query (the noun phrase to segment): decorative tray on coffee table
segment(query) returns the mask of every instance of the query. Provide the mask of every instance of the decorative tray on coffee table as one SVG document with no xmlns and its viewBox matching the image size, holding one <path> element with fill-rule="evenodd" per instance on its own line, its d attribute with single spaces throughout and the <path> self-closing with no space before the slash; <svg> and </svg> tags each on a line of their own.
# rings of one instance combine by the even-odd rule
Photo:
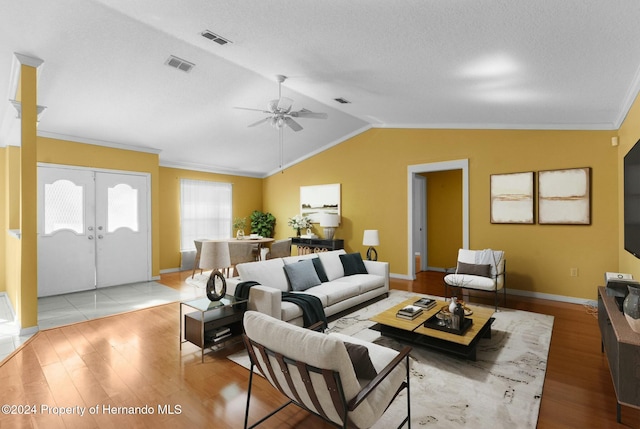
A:
<svg viewBox="0 0 640 429">
<path fill-rule="evenodd" d="M 473 320 L 465 317 L 460 330 L 454 329 L 445 325 L 440 325 L 440 320 L 437 316 L 444 311 L 440 311 L 425 321 L 423 325 L 427 328 L 438 330 L 449 333 L 459 335 L 464 335 L 468 329 L 472 326 Z"/>
</svg>

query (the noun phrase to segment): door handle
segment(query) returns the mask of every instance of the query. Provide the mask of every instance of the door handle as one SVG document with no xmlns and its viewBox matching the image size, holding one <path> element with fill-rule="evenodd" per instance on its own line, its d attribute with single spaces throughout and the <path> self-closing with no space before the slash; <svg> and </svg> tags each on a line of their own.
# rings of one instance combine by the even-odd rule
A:
<svg viewBox="0 0 640 429">
<path fill-rule="evenodd" d="M 89 231 L 93 231 L 95 229 L 91 226 L 89 226 L 88 229 Z"/>
<path fill-rule="evenodd" d="M 98 235 L 98 239 L 103 239 L 103 236 L 102 235 Z"/>
<path fill-rule="evenodd" d="M 95 238 L 91 235 L 89 235 L 88 238 L 89 240 L 93 240 Z"/>
</svg>

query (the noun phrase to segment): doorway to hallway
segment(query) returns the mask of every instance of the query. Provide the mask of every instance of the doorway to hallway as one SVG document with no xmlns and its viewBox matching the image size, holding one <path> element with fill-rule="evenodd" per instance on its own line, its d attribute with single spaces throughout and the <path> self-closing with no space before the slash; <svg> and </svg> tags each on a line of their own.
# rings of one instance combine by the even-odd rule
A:
<svg viewBox="0 0 640 429">
<path fill-rule="evenodd" d="M 427 185 L 424 173 L 441 172 L 455 170 L 461 170 L 462 176 L 462 189 L 460 195 L 455 197 L 462 199 L 462 243 L 462 247 L 469 248 L 469 208 L 468 159 L 457 160 L 433 163 L 414 165 L 408 166 L 408 253 L 407 257 L 408 263 L 408 275 L 410 279 L 415 279 L 415 272 L 429 269 L 428 256 L 428 236 L 429 220 L 427 214 Z M 421 267 L 415 264 L 420 261 Z"/>
</svg>

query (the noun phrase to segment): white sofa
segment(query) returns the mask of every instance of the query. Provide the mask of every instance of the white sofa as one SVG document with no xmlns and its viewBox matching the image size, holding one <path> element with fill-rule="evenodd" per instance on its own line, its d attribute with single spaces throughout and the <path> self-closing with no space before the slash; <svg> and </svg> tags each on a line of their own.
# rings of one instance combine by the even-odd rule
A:
<svg viewBox="0 0 640 429">
<path fill-rule="evenodd" d="M 303 326 L 302 309 L 294 303 L 282 301 L 282 291 L 292 292 L 289 280 L 291 266 L 288 275 L 285 271 L 285 265 L 294 264 L 304 260 L 318 258 L 325 273 L 327 281 L 302 291 L 292 291 L 296 293 L 310 294 L 319 298 L 324 308 L 326 316 L 330 316 L 372 299 L 388 293 L 389 287 L 389 266 L 387 262 L 363 260 L 366 273 L 346 275 L 340 255 L 347 255 L 345 249 L 314 254 L 295 256 L 238 264 L 236 268 L 240 276 L 227 280 L 227 293 L 233 295 L 238 284 L 245 281 L 255 281 L 260 284 L 250 288 L 248 310 L 258 311 L 299 326 Z M 308 268 L 312 261 L 299 265 Z"/>
</svg>

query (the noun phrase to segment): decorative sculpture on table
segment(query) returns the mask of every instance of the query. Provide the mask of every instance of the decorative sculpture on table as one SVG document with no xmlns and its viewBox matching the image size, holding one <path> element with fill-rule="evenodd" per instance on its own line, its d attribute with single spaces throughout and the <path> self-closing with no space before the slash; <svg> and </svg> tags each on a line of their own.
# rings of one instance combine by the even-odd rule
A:
<svg viewBox="0 0 640 429">
<path fill-rule="evenodd" d="M 213 270 L 207 282 L 206 290 L 207 296 L 211 301 L 218 301 L 224 297 L 226 293 L 226 281 L 224 276 L 220 270 L 228 267 L 231 265 L 229 249 L 229 244 L 225 241 L 203 241 L 200 260 L 200 268 Z"/>
</svg>

